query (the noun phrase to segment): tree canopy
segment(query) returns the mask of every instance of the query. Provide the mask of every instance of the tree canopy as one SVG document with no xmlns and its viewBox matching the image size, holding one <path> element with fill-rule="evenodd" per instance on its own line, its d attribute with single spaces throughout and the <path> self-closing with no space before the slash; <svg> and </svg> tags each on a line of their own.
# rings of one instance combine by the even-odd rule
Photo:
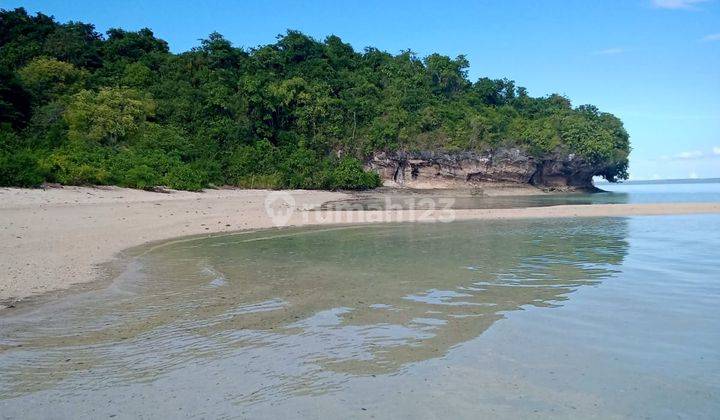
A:
<svg viewBox="0 0 720 420">
<path fill-rule="evenodd" d="M 41 13 L 32 16 L 20 8 L 0 11 L 0 185 L 33 186 L 45 181 L 73 184 L 113 184 L 141 188 L 157 185 L 194 190 L 213 185 L 278 188 L 371 188 L 380 184 L 376 174 L 364 172 L 362 161 L 374 152 L 404 150 L 486 150 L 501 147 L 520 147 L 539 157 L 554 153 L 574 153 L 592 163 L 603 162 L 608 169 L 602 175 L 611 181 L 626 177 L 629 138 L 619 119 L 588 104 L 574 108 L 564 96 L 532 97 L 512 80 L 483 78 L 473 82 L 467 78 L 468 61 L 463 55 L 453 58 L 434 53 L 422 59 L 409 50 L 395 55 L 369 47 L 360 52 L 334 35 L 320 41 L 290 29 L 272 44 L 249 49 L 238 48 L 218 33 L 212 33 L 191 51 L 175 54 L 147 28 L 134 32 L 116 28 L 99 35 L 92 24 L 76 22 L 60 23 Z"/>
</svg>

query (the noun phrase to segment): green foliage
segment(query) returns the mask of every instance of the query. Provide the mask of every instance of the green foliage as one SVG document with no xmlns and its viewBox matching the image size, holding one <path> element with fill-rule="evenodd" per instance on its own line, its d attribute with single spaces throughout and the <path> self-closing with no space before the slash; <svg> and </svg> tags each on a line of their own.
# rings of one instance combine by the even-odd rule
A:
<svg viewBox="0 0 720 420">
<path fill-rule="evenodd" d="M 48 168 L 51 175 L 48 180 L 70 185 L 100 185 L 107 184 L 111 177 L 110 173 L 106 168 L 108 151 L 98 146 L 93 145 L 75 144 L 69 144 L 57 149 L 49 156 L 40 163 L 42 167 Z"/>
<path fill-rule="evenodd" d="M 29 95 L 24 89 L 15 73 L 6 69 L 0 68 L 0 124 L 8 124 L 18 129 L 23 127 L 27 122 L 31 113 L 31 103 Z"/>
<path fill-rule="evenodd" d="M 141 88 L 142 87 L 149 86 L 153 81 L 153 77 L 152 70 L 142 63 L 135 62 L 127 65 L 124 69 L 124 73 L 122 79 L 122 83 L 128 86 Z"/>
<path fill-rule="evenodd" d="M 442 93 L 446 95 L 450 95 L 456 92 L 460 91 L 468 85 L 466 69 L 470 66 L 468 60 L 462 55 L 453 60 L 448 57 L 435 53 L 425 58 L 424 62 L 431 81 L 431 84 L 436 92 Z"/>
<path fill-rule="evenodd" d="M 57 58 L 59 60 L 70 63 L 78 67 L 95 68 L 100 66 L 102 60 L 99 53 L 99 48 L 101 44 L 101 36 L 95 30 L 93 25 L 76 22 L 70 22 L 66 24 L 58 26 L 45 40 L 43 47 L 43 53 L 48 56 Z"/>
<path fill-rule="evenodd" d="M 199 167 L 187 165 L 173 167 L 166 176 L 165 179 L 165 184 L 171 188 L 183 190 L 196 191 L 203 189 L 208 183 L 208 174 Z"/>
<path fill-rule="evenodd" d="M 603 176 L 612 181 L 627 176 L 628 136 L 620 120 L 587 104 L 574 109 L 568 99 L 557 94 L 535 99 L 511 80 L 482 78 L 473 83 L 467 78 L 468 60 L 462 55 L 453 59 L 436 53 L 420 59 L 410 50 L 394 55 L 370 47 L 359 53 L 335 35 L 321 42 L 294 30 L 278 37 L 275 43 L 248 50 L 237 48 L 219 33 L 212 33 L 193 50 L 176 55 L 147 28 L 135 32 L 112 28 L 103 37 L 91 25 L 78 22 L 58 23 L 51 17 L 39 13 L 33 16 L 21 8 L 0 11 L 0 176 L 0 185 L 35 185 L 47 181 L 75 184 L 113 184 L 146 189 L 157 185 L 194 190 L 224 184 L 255 188 L 365 189 L 381 184 L 376 174 L 363 171 L 362 161 L 376 151 L 437 149 L 452 150 L 485 150 L 505 146 L 520 147 L 539 157 L 555 153 L 574 154 L 603 167 Z"/>
<path fill-rule="evenodd" d="M 274 174 L 264 175 L 257 175 L 255 174 L 237 178 L 233 184 L 235 186 L 243 188 L 258 189 L 279 189 L 283 186 L 281 178 L 279 174 L 275 173 Z"/>
<path fill-rule="evenodd" d="M 328 169 L 327 166 L 328 161 L 323 159 L 311 150 L 302 144 L 297 149 L 291 152 L 279 166 L 282 179 L 282 184 L 290 188 L 322 188 L 327 182 Z"/>
<path fill-rule="evenodd" d="M 0 186 L 11 186 L 32 187 L 40 185 L 45 180 L 46 174 L 38 163 L 38 159 L 36 155 L 33 151 L 23 149 L 11 151 L 0 151 Z"/>
<path fill-rule="evenodd" d="M 147 165 L 137 165 L 132 167 L 126 172 L 118 183 L 119 185 L 127 187 L 142 189 L 147 189 L 159 185 L 161 180 L 157 172 Z"/>
<path fill-rule="evenodd" d="M 328 178 L 328 184 L 324 186 L 329 189 L 371 189 L 381 185 L 381 181 L 379 175 L 374 172 L 368 172 L 364 171 L 361 163 L 358 159 L 346 157 L 338 161 L 332 168 Z"/>
<path fill-rule="evenodd" d="M 271 175 L 277 171 L 278 161 L 278 153 L 268 141 L 259 141 L 251 145 L 239 146 L 227 159 L 225 172 L 227 178 L 231 184 L 240 184 L 241 180 L 252 179 L 252 175 Z"/>
<path fill-rule="evenodd" d="M 68 138 L 72 140 L 82 140 L 91 141 L 106 145 L 112 145 L 139 131 L 143 126 L 149 116 L 154 115 L 155 103 L 144 95 L 132 89 L 120 88 L 101 88 L 99 92 L 84 90 L 73 96 L 64 116 L 69 128 Z"/>
<path fill-rule="evenodd" d="M 61 95 L 75 92 L 81 88 L 84 80 L 87 76 L 87 72 L 77 68 L 71 64 L 50 58 L 40 57 L 31 61 L 26 65 L 18 70 L 18 75 L 23 85 L 35 102 L 39 102 L 48 101 L 56 98 Z"/>
</svg>

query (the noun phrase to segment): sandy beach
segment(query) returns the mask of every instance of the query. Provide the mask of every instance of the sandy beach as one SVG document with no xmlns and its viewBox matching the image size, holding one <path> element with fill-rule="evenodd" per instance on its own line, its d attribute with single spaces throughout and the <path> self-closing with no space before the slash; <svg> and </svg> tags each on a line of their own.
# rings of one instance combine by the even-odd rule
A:
<svg viewBox="0 0 720 420">
<path fill-rule="evenodd" d="M 0 189 L 0 300 L 3 306 L 12 306 L 13 302 L 35 295 L 67 288 L 74 284 L 89 282 L 98 278 L 100 264 L 110 261 L 122 250 L 150 242 L 191 235 L 206 234 L 275 227 L 279 220 L 271 218 L 266 210 L 267 194 L 274 194 L 273 207 L 282 213 L 281 222 L 287 225 L 303 225 L 408 221 L 439 221 L 476 219 L 480 220 L 522 218 L 583 217 L 709 213 L 720 213 L 720 203 L 572 205 L 506 209 L 409 211 L 358 211 L 346 212 L 306 211 L 328 201 L 350 198 L 349 194 L 321 191 L 210 190 L 201 193 L 185 192 L 158 193 L 113 187 L 101 188 L 67 187 L 48 189 Z"/>
</svg>

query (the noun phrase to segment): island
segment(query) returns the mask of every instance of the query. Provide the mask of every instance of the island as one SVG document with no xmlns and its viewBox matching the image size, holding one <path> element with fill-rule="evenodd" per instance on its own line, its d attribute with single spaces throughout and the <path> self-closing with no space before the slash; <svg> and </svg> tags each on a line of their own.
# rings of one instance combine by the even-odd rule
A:
<svg viewBox="0 0 720 420">
<path fill-rule="evenodd" d="M 629 137 L 620 119 L 591 105 L 573 106 L 568 98 L 557 94 L 535 98 L 512 80 L 482 77 L 472 82 L 468 77 L 469 62 L 463 54 L 454 58 L 435 53 L 422 58 L 409 49 L 395 55 L 369 46 L 360 52 L 334 34 L 320 41 L 292 29 L 279 36 L 274 44 L 239 49 L 218 33 L 212 33 L 195 48 L 176 54 L 148 28 L 133 32 L 115 27 L 100 35 L 92 24 L 75 21 L 61 23 L 42 13 L 31 15 L 22 8 L 0 11 L 0 186 L 34 187 L 48 182 L 66 185 L 112 185 L 141 189 L 166 188 L 195 191 L 210 187 L 231 186 L 246 188 L 348 190 L 373 188 L 386 183 L 402 186 L 442 186 L 447 184 L 510 183 L 565 190 L 592 188 L 593 176 L 613 181 L 627 177 Z"/>
</svg>

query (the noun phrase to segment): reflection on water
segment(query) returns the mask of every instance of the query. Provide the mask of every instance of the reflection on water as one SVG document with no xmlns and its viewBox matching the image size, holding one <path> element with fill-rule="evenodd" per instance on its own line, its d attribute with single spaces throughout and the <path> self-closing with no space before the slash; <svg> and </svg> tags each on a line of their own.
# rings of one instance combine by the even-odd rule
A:
<svg viewBox="0 0 720 420">
<path fill-rule="evenodd" d="M 304 381 L 287 372 L 287 387 L 322 389 L 325 370 L 356 374 L 391 373 L 408 363 L 443 355 L 449 348 L 477 336 L 508 311 L 521 309 L 524 305 L 547 306 L 559 304 L 575 288 L 595 282 L 610 274 L 613 266 L 621 262 L 625 247 L 623 220 L 595 220 L 588 225 L 468 224 L 404 225 L 280 231 L 235 235 L 170 244 L 146 255 L 110 290 L 87 295 L 80 304 L 7 322 L 3 329 L 3 396 L 13 396 L 67 382 L 66 386 L 90 389 L 134 380 L 147 381 L 192 360 L 241 356 L 246 347 L 300 348 L 296 362 L 318 365 L 312 371 L 298 370 Z"/>
<path fill-rule="evenodd" d="M 458 190 L 392 190 L 386 193 L 382 190 L 360 193 L 350 199 L 325 203 L 320 208 L 326 210 L 354 211 L 360 210 L 439 209 L 451 208 L 456 209 L 482 209 L 505 208 L 540 207 L 560 205 L 667 203 L 674 202 L 720 202 L 720 183 L 714 182 L 679 184 L 604 184 L 598 185 L 604 192 L 590 193 L 558 193 L 523 196 L 490 196 L 482 194 L 482 191 Z"/>
<path fill-rule="evenodd" d="M 315 415 L 347 416 L 343 408 L 368 395 L 383 402 L 376 392 L 390 388 L 431 390 L 435 381 L 445 389 L 463 385 L 490 393 L 505 377 L 518 377 L 519 366 L 487 378 L 499 362 L 539 357 L 533 352 L 515 356 L 496 343 L 477 344 L 498 321 L 529 311 L 551 312 L 563 308 L 578 292 L 622 276 L 630 244 L 628 219 L 589 219 L 555 221 L 469 222 L 278 230 L 180 241 L 151 249 L 131 261 L 127 270 L 107 289 L 89 292 L 0 321 L 0 413 L 23 417 L 30 408 L 37 417 L 57 416 L 94 417 L 99 414 L 169 416 L 169 410 L 185 409 L 192 416 Z M 462 402 L 447 394 L 441 402 L 397 396 L 386 401 L 404 414 L 424 405 L 462 407 Z M 525 329 L 522 322 L 511 322 L 528 337 L 547 337 L 557 333 L 555 321 Z M 443 380 L 446 370 L 436 370 L 436 363 L 449 363 L 463 353 L 460 373 Z M 574 327 L 567 332 L 612 327 L 619 319 L 590 328 Z M 594 341 L 595 333 L 571 343 L 575 346 Z M 490 353 L 493 362 L 476 372 Z M 512 385 L 497 394 L 512 392 Z M 425 369 L 434 373 L 417 377 Z M 624 349 L 625 341 L 612 345 Z M 491 403 L 473 409 L 494 407 Z"/>
<path fill-rule="evenodd" d="M 356 193 L 353 198 L 325 203 L 318 208 L 322 210 L 345 211 L 371 210 L 452 209 L 491 209 L 537 207 L 573 204 L 582 205 L 604 203 L 629 203 L 628 194 L 624 193 L 561 193 L 530 195 L 506 196 L 492 196 L 472 193 L 466 190 L 439 190 L 425 191 L 421 190 L 411 191 L 402 190 L 385 193 L 369 192 Z"/>
</svg>

